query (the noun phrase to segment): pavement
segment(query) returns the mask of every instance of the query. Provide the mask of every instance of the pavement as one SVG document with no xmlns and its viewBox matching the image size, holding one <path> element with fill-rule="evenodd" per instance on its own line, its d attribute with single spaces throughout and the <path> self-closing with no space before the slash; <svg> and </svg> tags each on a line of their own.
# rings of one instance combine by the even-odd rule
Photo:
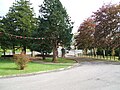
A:
<svg viewBox="0 0 120 90">
<path fill-rule="evenodd" d="M 0 81 L 0 90 L 120 90 L 120 64 L 115 62 L 107 62 L 95 60 L 95 61 L 91 59 L 85 58 L 81 58 L 69 57 L 67 58 L 76 59 L 79 63 L 79 65 L 73 68 L 65 70 L 54 72 L 45 73 L 29 76 L 18 77 L 10 78 L 1 78 Z"/>
</svg>

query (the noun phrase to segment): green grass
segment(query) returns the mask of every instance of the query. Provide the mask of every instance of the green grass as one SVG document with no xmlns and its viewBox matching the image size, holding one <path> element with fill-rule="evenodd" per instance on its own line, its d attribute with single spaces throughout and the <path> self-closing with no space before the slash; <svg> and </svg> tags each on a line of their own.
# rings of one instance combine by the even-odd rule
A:
<svg viewBox="0 0 120 90">
<path fill-rule="evenodd" d="M 88 56 L 85 55 L 81 57 L 86 57 L 90 58 L 103 60 L 108 61 L 113 61 L 120 62 L 120 59 L 119 61 L 117 56 L 105 56 L 105 58 L 102 58 L 104 57 L 99 55 L 95 57 L 93 56 Z"/>
<path fill-rule="evenodd" d="M 21 53 L 22 51 L 22 49 L 20 48 L 16 50 L 15 53 Z M 7 54 L 8 52 L 8 54 L 12 52 L 12 50 L 11 49 L 7 49 L 6 52 Z M 1 54 L 3 54 L 3 49 L 0 49 Z M 27 52 L 31 52 L 30 49 L 26 49 Z M 15 49 L 16 49 L 16 48 L 15 47 Z"/>
<path fill-rule="evenodd" d="M 73 60 L 69 60 L 65 58 L 58 58 L 58 61 L 56 62 L 61 63 L 75 63 L 75 61 Z M 42 61 L 48 62 L 52 62 L 52 58 L 46 58 L 48 59 Z"/>
<path fill-rule="evenodd" d="M 14 75 L 18 74 L 22 74 L 36 72 L 46 71 L 51 70 L 55 70 L 61 68 L 65 68 L 73 64 L 75 62 L 71 60 L 60 59 L 62 58 L 59 59 L 60 63 L 56 63 L 52 64 L 54 63 L 50 63 L 44 64 L 46 63 L 41 64 L 43 63 L 32 62 L 28 63 L 27 68 L 26 66 L 25 70 L 18 70 L 16 65 L 12 60 L 8 59 L 0 59 L 0 76 Z M 45 60 L 49 62 L 53 59 L 48 58 L 50 59 Z"/>
</svg>

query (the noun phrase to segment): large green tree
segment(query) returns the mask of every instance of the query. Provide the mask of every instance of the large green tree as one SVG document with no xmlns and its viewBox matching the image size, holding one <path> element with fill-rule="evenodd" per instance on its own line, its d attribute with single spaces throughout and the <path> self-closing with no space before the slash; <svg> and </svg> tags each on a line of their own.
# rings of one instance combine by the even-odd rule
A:
<svg viewBox="0 0 120 90">
<path fill-rule="evenodd" d="M 3 19 L 0 15 L 0 35 L 1 35 L 3 31 L 4 33 L 4 30 L 2 20 Z"/>
<path fill-rule="evenodd" d="M 51 40 L 48 38 L 46 37 L 48 37 L 46 33 L 48 33 L 46 31 L 48 27 L 46 26 L 48 25 L 47 22 L 39 17 L 38 22 L 39 22 L 38 25 L 38 29 L 36 29 L 33 33 L 33 37 L 40 38 L 39 40 L 33 41 L 35 43 L 32 43 L 31 48 L 32 50 L 40 52 L 43 58 L 44 60 L 45 58 L 45 56 L 50 53 L 52 52 L 52 47 Z"/>
<path fill-rule="evenodd" d="M 5 27 L 4 25 L 4 20 L 2 16 L 0 19 L 0 46 L 3 50 L 4 52 L 4 56 L 5 54 L 6 49 L 10 48 L 11 44 L 8 38 L 8 37 L 4 34 L 5 30 L 4 26 Z"/>
<path fill-rule="evenodd" d="M 26 0 L 16 0 L 12 7 L 10 7 L 9 11 L 6 15 L 4 19 L 5 32 L 12 34 L 13 34 L 25 37 L 31 36 L 33 30 L 35 29 L 36 21 L 35 16 L 34 18 L 33 7 L 32 9 L 30 5 L 32 4 L 28 1 Z M 19 42 L 20 44 L 23 48 L 24 52 L 26 52 L 26 48 L 28 41 L 23 39 L 24 40 L 19 40 Z M 16 45 L 16 41 L 18 41 L 18 40 L 14 41 L 16 40 L 12 41 L 14 47 Z"/>
<path fill-rule="evenodd" d="M 57 60 L 57 50 L 58 44 L 61 44 L 65 46 L 69 45 L 71 41 L 72 35 L 72 27 L 73 29 L 72 23 L 69 16 L 68 15 L 65 8 L 63 7 L 62 3 L 58 0 L 44 0 L 43 4 L 40 7 L 39 13 L 40 13 L 39 17 L 39 21 L 40 23 L 38 24 L 41 24 L 43 22 L 42 28 L 38 27 L 40 28 L 38 29 L 43 31 L 41 32 L 44 36 L 43 37 L 48 40 L 49 40 L 51 44 L 49 45 L 52 45 L 53 53 L 53 62 L 56 62 Z M 42 25 L 40 25 L 38 25 L 40 26 Z"/>
</svg>

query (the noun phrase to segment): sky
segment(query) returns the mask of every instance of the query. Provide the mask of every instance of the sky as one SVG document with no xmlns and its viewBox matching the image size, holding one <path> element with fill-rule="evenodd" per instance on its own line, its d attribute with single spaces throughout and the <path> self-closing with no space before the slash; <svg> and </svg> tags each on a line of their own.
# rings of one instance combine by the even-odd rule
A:
<svg viewBox="0 0 120 90">
<path fill-rule="evenodd" d="M 71 19 L 74 23 L 73 33 L 76 33 L 78 29 L 78 28 L 83 21 L 92 15 L 93 15 L 93 12 L 96 12 L 105 2 L 105 4 L 109 4 L 110 2 L 114 4 L 118 4 L 120 1 L 120 0 L 60 0 L 65 8 L 66 8 L 67 12 L 71 18 Z M 0 16 L 2 16 L 6 15 L 7 11 L 8 13 L 9 7 L 13 6 L 12 5 L 14 1 L 15 3 L 15 0 L 0 0 Z M 35 14 L 36 13 L 37 16 L 38 14 L 39 6 L 42 4 L 43 0 L 31 0 L 29 1 L 33 4 L 31 5 L 34 9 Z"/>
</svg>

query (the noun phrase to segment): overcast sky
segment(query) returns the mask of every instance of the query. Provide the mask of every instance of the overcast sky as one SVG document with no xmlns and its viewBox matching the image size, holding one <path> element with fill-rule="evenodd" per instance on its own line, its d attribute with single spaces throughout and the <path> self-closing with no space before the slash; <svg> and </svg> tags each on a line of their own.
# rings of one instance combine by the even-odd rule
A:
<svg viewBox="0 0 120 90">
<path fill-rule="evenodd" d="M 66 9 L 73 22 L 75 22 L 73 32 L 77 32 L 77 30 L 79 26 L 83 21 L 84 20 L 92 15 L 92 12 L 94 12 L 100 8 L 104 3 L 107 4 L 111 2 L 112 3 L 119 3 L 120 1 L 120 0 L 59 0 L 61 1 L 63 5 Z M 9 8 L 9 6 L 10 8 L 15 0 L 0 0 L 0 16 L 3 16 L 8 12 Z M 35 12 L 37 16 L 39 8 L 38 6 L 42 4 L 43 0 L 30 0 L 31 4 L 32 2 L 32 7 L 34 7 L 34 10 Z"/>
</svg>

